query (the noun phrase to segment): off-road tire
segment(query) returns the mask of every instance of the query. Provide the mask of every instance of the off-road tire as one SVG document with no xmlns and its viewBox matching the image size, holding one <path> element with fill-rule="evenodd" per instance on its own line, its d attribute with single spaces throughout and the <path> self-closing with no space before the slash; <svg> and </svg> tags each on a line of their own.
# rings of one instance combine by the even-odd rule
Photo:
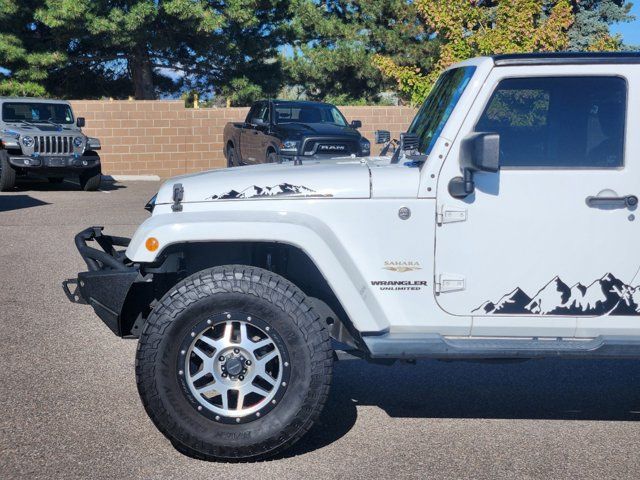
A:
<svg viewBox="0 0 640 480">
<path fill-rule="evenodd" d="M 272 150 L 269 150 L 267 154 L 267 163 L 277 163 L 278 161 L 278 156 L 276 152 Z"/>
<path fill-rule="evenodd" d="M 80 174 L 79 179 L 80 188 L 84 191 L 96 191 L 100 187 L 101 179 L 101 172 L 100 168 L 89 170 Z"/>
<path fill-rule="evenodd" d="M 330 388 L 333 358 L 329 334 L 325 324 L 312 308 L 307 298 L 295 285 L 278 275 L 260 268 L 237 265 L 231 265 L 206 269 L 191 276 L 176 285 L 158 303 L 145 323 L 139 340 L 136 357 L 136 379 L 142 403 L 153 422 L 178 450 L 194 458 L 223 461 L 255 461 L 276 455 L 295 443 L 311 428 L 325 404 Z M 260 318 L 272 333 L 277 333 L 289 355 L 290 367 L 287 387 L 275 406 L 261 417 L 242 423 L 222 423 L 198 411 L 182 389 L 180 380 L 185 373 L 179 369 L 183 338 L 188 338 L 193 329 L 207 319 L 226 312 L 240 312 Z"/>
<path fill-rule="evenodd" d="M 4 150 L 0 150 L 0 191 L 8 191 L 14 188 L 16 181 L 16 173 L 9 163 L 9 158 L 8 153 Z"/>
</svg>

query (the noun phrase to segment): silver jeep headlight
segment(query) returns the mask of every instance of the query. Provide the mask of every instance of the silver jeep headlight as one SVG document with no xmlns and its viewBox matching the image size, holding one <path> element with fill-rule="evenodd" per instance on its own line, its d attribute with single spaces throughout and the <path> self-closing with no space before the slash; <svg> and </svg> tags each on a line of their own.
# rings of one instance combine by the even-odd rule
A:
<svg viewBox="0 0 640 480">
<path fill-rule="evenodd" d="M 297 153 L 300 143 L 299 141 L 293 140 L 286 140 L 282 142 L 280 149 L 283 152 L 292 152 Z"/>
<path fill-rule="evenodd" d="M 75 137 L 73 141 L 73 143 L 76 148 L 80 148 L 84 143 L 84 139 L 81 137 Z"/>
<path fill-rule="evenodd" d="M 25 147 L 30 148 L 34 145 L 34 141 L 33 137 L 29 136 L 25 136 L 23 137 L 22 138 L 22 143 Z"/>
</svg>

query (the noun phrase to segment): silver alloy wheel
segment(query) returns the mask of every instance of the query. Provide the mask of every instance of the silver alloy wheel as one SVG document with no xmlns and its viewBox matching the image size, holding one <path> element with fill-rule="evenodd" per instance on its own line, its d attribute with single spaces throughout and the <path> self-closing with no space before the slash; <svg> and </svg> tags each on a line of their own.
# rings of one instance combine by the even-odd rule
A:
<svg viewBox="0 0 640 480">
<path fill-rule="evenodd" d="M 198 411 L 213 414 L 216 421 L 222 421 L 240 423 L 249 419 L 255 420 L 272 408 L 280 398 L 287 384 L 283 379 L 289 365 L 288 358 L 278 346 L 279 339 L 270 327 L 249 316 L 237 316 L 227 313 L 222 321 L 208 320 L 199 333 L 195 331 L 191 332 L 189 346 L 181 351 L 184 356 L 184 362 L 179 373 L 185 381 L 192 398 L 196 400 Z"/>
</svg>

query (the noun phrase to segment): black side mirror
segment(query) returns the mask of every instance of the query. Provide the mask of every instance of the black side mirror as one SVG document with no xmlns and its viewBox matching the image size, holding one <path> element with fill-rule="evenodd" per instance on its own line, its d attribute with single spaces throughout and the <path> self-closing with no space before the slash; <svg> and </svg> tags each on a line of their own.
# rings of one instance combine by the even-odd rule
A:
<svg viewBox="0 0 640 480">
<path fill-rule="evenodd" d="M 463 173 L 463 177 L 456 177 L 451 180 L 448 187 L 449 193 L 455 198 L 464 198 L 471 194 L 475 191 L 475 184 L 473 180 L 473 176 L 475 172 L 495 172 L 499 171 L 500 149 L 500 138 L 498 133 L 476 133 L 464 139 L 461 143 L 460 154 L 460 163 Z"/>
<path fill-rule="evenodd" d="M 384 144 L 390 142 L 391 138 L 391 135 L 389 131 L 385 130 L 377 130 L 374 132 L 375 138 L 375 143 L 378 144 Z"/>
<path fill-rule="evenodd" d="M 84 117 L 78 117 L 76 121 L 76 125 L 80 128 L 81 128 L 85 127 L 86 123 L 86 121 Z"/>
<path fill-rule="evenodd" d="M 352 128 L 357 129 L 362 127 L 362 122 L 359 120 L 353 120 L 350 125 Z"/>
<path fill-rule="evenodd" d="M 461 148 L 460 164 L 463 169 L 467 169 L 474 171 L 497 172 L 499 168 L 500 136 L 496 133 L 476 133 L 466 138 L 462 141 Z"/>
</svg>

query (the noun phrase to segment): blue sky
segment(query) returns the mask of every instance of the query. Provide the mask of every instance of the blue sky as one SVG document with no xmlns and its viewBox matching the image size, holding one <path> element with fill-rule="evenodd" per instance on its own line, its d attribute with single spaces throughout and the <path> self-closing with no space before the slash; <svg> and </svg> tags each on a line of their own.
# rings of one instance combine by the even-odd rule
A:
<svg viewBox="0 0 640 480">
<path fill-rule="evenodd" d="M 640 46 L 640 0 L 636 0 L 632 8 L 631 13 L 635 15 L 636 19 L 630 23 L 623 23 L 613 26 L 611 29 L 613 33 L 618 33 L 622 34 L 625 43 L 634 46 Z"/>
</svg>

